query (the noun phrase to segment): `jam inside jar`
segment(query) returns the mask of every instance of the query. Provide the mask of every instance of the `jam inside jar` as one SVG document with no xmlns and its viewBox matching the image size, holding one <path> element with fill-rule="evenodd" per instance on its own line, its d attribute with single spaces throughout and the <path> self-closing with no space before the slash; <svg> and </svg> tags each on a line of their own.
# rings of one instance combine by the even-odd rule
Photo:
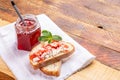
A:
<svg viewBox="0 0 120 80">
<path fill-rule="evenodd" d="M 17 36 L 17 43 L 18 49 L 23 50 L 25 50 L 30 51 L 35 45 L 39 43 L 38 38 L 39 36 L 40 38 L 41 32 L 41 28 L 39 23 L 36 17 L 34 17 L 36 16 L 31 14 L 27 14 L 22 16 L 23 18 L 24 24 L 18 17 L 16 24 L 15 23 L 15 28 Z"/>
</svg>

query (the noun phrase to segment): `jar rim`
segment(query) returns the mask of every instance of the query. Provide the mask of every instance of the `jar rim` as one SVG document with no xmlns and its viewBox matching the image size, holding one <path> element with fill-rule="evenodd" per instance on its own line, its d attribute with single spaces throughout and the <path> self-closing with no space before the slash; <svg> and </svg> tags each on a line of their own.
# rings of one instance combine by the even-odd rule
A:
<svg viewBox="0 0 120 80">
<path fill-rule="evenodd" d="M 31 21 L 35 21 L 34 22 L 33 24 L 28 26 L 29 25 L 23 25 L 19 24 L 21 23 L 21 19 L 19 17 L 17 20 L 15 24 L 16 29 L 21 30 L 25 30 L 26 29 L 31 30 L 36 29 L 39 22 L 36 16 L 32 14 L 24 14 L 26 15 L 22 15 L 23 19 L 23 20 L 27 19 Z"/>
<path fill-rule="evenodd" d="M 35 26 L 38 22 L 37 17 L 33 14 L 26 14 L 22 15 L 23 20 L 26 19 L 30 19 L 35 21 L 35 25 L 34 23 Z M 20 26 L 18 25 L 21 21 L 21 19 L 18 17 L 16 21 L 15 26 Z"/>
</svg>

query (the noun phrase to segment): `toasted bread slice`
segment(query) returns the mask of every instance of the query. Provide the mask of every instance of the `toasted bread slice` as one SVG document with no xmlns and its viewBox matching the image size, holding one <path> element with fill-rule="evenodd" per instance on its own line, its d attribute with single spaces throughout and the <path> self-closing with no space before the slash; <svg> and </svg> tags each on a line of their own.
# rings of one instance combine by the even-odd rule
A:
<svg viewBox="0 0 120 80">
<path fill-rule="evenodd" d="M 61 63 L 63 62 L 59 61 L 54 63 L 41 68 L 40 69 L 43 73 L 48 75 L 51 76 L 56 76 L 56 77 L 60 75 Z"/>
<path fill-rule="evenodd" d="M 36 69 L 37 69 L 51 64 L 59 61 L 70 56 L 73 52 L 74 50 L 74 46 L 70 43 L 62 41 L 56 41 L 58 42 L 53 42 L 49 44 L 48 43 L 46 44 L 40 44 L 33 48 L 32 51 L 31 51 L 29 56 L 30 62 L 35 70 Z"/>
</svg>

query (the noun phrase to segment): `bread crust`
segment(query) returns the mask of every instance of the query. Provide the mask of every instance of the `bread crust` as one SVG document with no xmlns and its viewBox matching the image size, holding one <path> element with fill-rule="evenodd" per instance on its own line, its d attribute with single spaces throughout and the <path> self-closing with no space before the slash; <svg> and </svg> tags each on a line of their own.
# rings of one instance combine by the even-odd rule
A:
<svg viewBox="0 0 120 80">
<path fill-rule="evenodd" d="M 60 74 L 60 72 L 62 61 L 59 61 L 57 62 L 44 67 L 40 68 L 41 71 L 45 74 L 50 76 L 54 76 L 58 77 Z M 50 69 L 53 68 L 55 69 Z"/>
<path fill-rule="evenodd" d="M 54 63 L 62 60 L 63 59 L 68 57 L 73 54 L 74 50 L 74 46 L 70 43 L 69 42 L 65 42 L 65 44 L 69 45 L 70 49 L 70 50 L 66 52 L 62 51 L 64 52 L 61 52 L 53 57 L 46 59 L 43 61 L 36 63 L 34 63 L 31 59 L 30 62 L 34 69 L 36 69 L 41 68 Z M 41 47 L 41 44 L 39 44 L 39 45 L 33 48 L 33 50 L 37 48 L 37 47 Z M 32 54 L 33 54 L 31 50 L 30 56 Z"/>
</svg>

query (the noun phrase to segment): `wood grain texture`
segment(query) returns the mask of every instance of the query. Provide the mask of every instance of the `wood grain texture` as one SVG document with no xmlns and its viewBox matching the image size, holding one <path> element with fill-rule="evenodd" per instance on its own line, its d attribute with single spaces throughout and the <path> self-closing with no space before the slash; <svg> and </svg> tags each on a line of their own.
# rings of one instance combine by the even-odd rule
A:
<svg viewBox="0 0 120 80">
<path fill-rule="evenodd" d="M 104 65 L 103 65 L 97 61 L 94 61 L 91 66 L 89 66 L 86 68 L 74 74 L 70 77 L 66 80 L 119 80 L 120 78 L 120 72 L 119 72 Z"/>
<path fill-rule="evenodd" d="M 1 64 L 0 69 L 0 80 L 11 79 L 9 80 L 14 80 L 16 78 L 14 76 L 7 66 L 1 58 L 0 56 L 0 66 Z"/>
<path fill-rule="evenodd" d="M 0 19 L 0 27 L 3 26 L 4 26 L 10 23 L 10 22 Z"/>
<path fill-rule="evenodd" d="M 93 54 L 96 56 L 96 60 L 97 60 L 108 66 L 109 66 L 118 70 L 120 70 L 120 65 L 117 64 L 120 64 L 120 56 L 119 52 L 112 50 L 106 47 L 103 47 L 103 46 L 96 43 L 93 43 L 88 40 L 85 40 L 79 37 L 79 38 L 75 36 L 68 33 L 68 34 L 80 44 Z"/>
<path fill-rule="evenodd" d="M 0 72 L 0 80 L 16 80 L 14 78 L 9 75 L 6 74 L 2 72 Z"/>
<path fill-rule="evenodd" d="M 91 80 L 115 80 L 113 79 L 118 80 L 120 79 L 120 72 L 119 74 L 120 66 L 120 19 L 120 1 L 118 0 L 68 0 L 20 0 L 14 0 L 16 3 L 21 13 L 24 14 L 30 13 L 33 14 L 39 14 L 44 13 L 52 19 L 59 27 L 73 38 L 79 43 L 87 49 L 98 58 L 95 59 L 99 61 L 102 63 L 100 63 L 96 61 L 90 66 L 84 70 L 81 71 L 68 78 L 68 80 L 73 80 L 74 78 L 79 79 L 86 80 L 90 79 Z M 10 23 L 16 21 L 17 17 L 18 17 L 15 12 L 10 3 L 10 1 L 6 0 L 0 0 L 0 26 L 2 26 Z M 12 74 L 3 62 L 4 61 L 0 60 L 0 65 L 4 66 L 0 66 L 0 71 L 6 73 L 7 73 L 11 76 L 14 77 Z M 93 74 L 89 75 L 90 71 Z M 111 67 L 115 69 L 108 68 Z"/>
</svg>

